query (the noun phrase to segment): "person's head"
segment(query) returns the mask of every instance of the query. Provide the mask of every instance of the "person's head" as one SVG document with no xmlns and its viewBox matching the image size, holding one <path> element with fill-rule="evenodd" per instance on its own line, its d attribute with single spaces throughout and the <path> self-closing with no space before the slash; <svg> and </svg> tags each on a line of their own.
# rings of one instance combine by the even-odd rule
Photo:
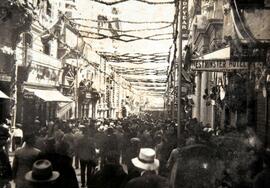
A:
<svg viewBox="0 0 270 188">
<path fill-rule="evenodd" d="M 156 156 L 156 151 L 151 148 L 141 148 L 139 154 L 139 156 L 131 160 L 134 166 L 143 171 L 154 171 L 158 170 L 159 166 L 159 160 L 155 158 Z"/>
<path fill-rule="evenodd" d="M 112 151 L 111 151 L 107 153 L 106 156 L 105 160 L 106 164 L 119 164 L 119 157 L 117 153 L 118 152 Z"/>
<path fill-rule="evenodd" d="M 30 146 L 34 146 L 35 142 L 35 135 L 33 134 L 24 134 L 24 135 L 23 139 L 26 144 Z"/>
<path fill-rule="evenodd" d="M 9 134 L 8 129 L 4 128 L 6 127 L 0 126 L 0 149 L 5 145 L 6 145 L 8 137 L 9 139 Z"/>
<path fill-rule="evenodd" d="M 69 154 L 69 144 L 65 141 L 60 141 L 62 142 L 58 142 L 55 146 L 56 153 L 60 154 L 61 155 L 68 156 Z"/>
<path fill-rule="evenodd" d="M 32 167 L 32 170 L 26 173 L 25 176 L 25 180 L 31 184 L 31 186 L 35 188 L 35 187 L 39 188 L 52 187 L 53 184 L 55 183 L 59 176 L 60 175 L 59 172 L 55 171 L 53 171 L 52 166 L 50 161 L 46 160 L 39 160 L 35 162 Z"/>
<path fill-rule="evenodd" d="M 112 135 L 114 131 L 113 128 L 109 127 L 107 130 L 107 134 L 110 135 Z"/>
<path fill-rule="evenodd" d="M 45 144 L 45 152 L 55 152 L 55 141 L 54 137 L 50 137 L 46 139 Z"/>
</svg>

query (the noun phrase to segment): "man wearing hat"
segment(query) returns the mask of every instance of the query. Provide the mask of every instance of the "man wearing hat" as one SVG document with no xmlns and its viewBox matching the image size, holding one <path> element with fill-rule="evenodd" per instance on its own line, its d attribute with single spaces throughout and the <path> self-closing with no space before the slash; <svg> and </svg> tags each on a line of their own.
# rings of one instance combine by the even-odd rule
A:
<svg viewBox="0 0 270 188">
<path fill-rule="evenodd" d="M 132 159 L 132 162 L 134 166 L 138 168 L 141 172 L 141 176 L 130 180 L 127 184 L 125 188 L 167 188 L 169 187 L 168 183 L 166 179 L 158 175 L 157 176 L 157 172 L 159 167 L 159 160 L 155 158 L 156 156 L 155 150 L 154 150 L 150 148 L 141 148 L 138 157 Z"/>
<path fill-rule="evenodd" d="M 26 173 L 25 175 L 25 179 L 29 184 L 28 188 L 50 188 L 57 187 L 57 185 L 56 181 L 60 175 L 59 172 L 55 171 L 53 171 L 50 161 L 46 160 L 37 160 L 33 165 L 32 170 Z"/>
</svg>

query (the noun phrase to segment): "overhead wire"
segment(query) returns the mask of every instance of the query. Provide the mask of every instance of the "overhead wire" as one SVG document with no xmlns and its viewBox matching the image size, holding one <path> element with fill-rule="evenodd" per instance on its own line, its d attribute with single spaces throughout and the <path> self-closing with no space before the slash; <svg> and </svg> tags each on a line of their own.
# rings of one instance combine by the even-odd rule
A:
<svg viewBox="0 0 270 188">
<path fill-rule="evenodd" d="M 38 19 L 33 16 L 33 18 L 40 26 L 44 30 L 53 36 L 53 38 L 57 40 L 60 43 L 66 47 L 72 52 L 79 56 L 84 60 L 91 66 L 96 70 L 103 74 L 108 76 L 113 82 L 120 86 L 124 89 L 126 89 L 130 91 L 131 93 L 135 94 L 132 90 L 128 88 L 123 86 L 123 85 L 119 83 L 114 79 L 113 79 L 111 75 L 100 69 L 95 65 L 91 62 L 83 55 L 77 50 L 76 50 L 71 47 L 65 42 L 64 42 L 60 39 L 61 38 L 57 36 L 53 33 L 41 23 Z M 36 15 L 36 12 L 35 14 L 34 10 L 31 10 L 33 15 L 37 16 Z"/>
<path fill-rule="evenodd" d="M 95 64 L 94 66 L 93 62 L 90 62 L 85 56 L 80 53 L 80 51 L 76 50 L 68 45 L 68 44 L 64 42 L 57 36 L 53 33 L 41 23 L 38 19 L 34 17 L 34 15 L 37 16 L 36 12 L 35 12 L 33 4 L 29 3 L 31 5 L 31 9 L 28 8 L 30 8 L 27 3 L 25 6 L 27 6 L 28 10 L 30 10 L 32 14 L 34 19 L 42 28 L 43 29 L 50 34 L 60 43 L 64 46 L 66 47 L 72 52 L 78 55 L 84 60 L 91 66 L 96 70 L 105 75 L 106 75 L 114 82 L 118 85 L 124 88 L 124 89 L 128 89 L 130 91 L 134 94 L 136 94 L 130 89 L 125 87 L 121 84 L 114 80 L 111 75 L 105 72 L 100 69 L 99 70 Z M 89 44 L 85 43 L 88 45 L 92 46 Z M 82 37 L 81 35 L 78 37 Z M 123 77 L 119 75 L 119 76 L 123 78 Z M 128 80 L 124 78 L 124 79 L 128 81 Z"/>
<path fill-rule="evenodd" d="M 151 5 L 157 5 L 172 4 L 176 2 L 174 1 L 164 1 L 156 2 L 144 0 L 132 0 L 135 1 L 145 3 Z M 89 0 L 91 1 L 99 3 L 110 6 L 113 5 L 126 2 L 131 0 L 118 0 L 111 2 L 106 1 L 102 0 Z"/>
</svg>

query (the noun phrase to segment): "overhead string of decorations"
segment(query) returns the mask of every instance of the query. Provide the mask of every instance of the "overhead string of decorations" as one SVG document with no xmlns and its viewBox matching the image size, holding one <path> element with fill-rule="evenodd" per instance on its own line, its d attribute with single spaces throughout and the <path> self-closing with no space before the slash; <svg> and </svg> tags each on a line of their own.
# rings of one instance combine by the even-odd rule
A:
<svg viewBox="0 0 270 188">
<path fill-rule="evenodd" d="M 111 63 L 127 63 L 140 64 L 148 62 L 149 63 L 165 61 L 167 61 L 168 56 L 168 52 L 158 53 L 147 54 L 137 53 L 130 54 L 130 53 L 121 54 L 117 54 L 109 52 L 107 52 L 97 51 L 97 55 L 98 54 L 107 61 Z M 166 69 L 162 71 L 164 72 L 158 71 L 158 72 L 152 69 L 152 72 L 150 72 L 142 71 L 137 73 L 137 70 L 127 71 L 127 68 L 122 69 L 122 71 L 118 71 L 113 68 L 116 66 L 112 66 L 114 71 L 118 74 L 122 75 L 122 76 L 125 80 L 129 81 L 129 78 L 125 77 L 125 75 L 132 75 L 132 73 L 134 73 L 133 75 L 162 75 L 166 74 Z M 73 20 L 65 17 L 66 21 L 70 23 L 73 27 L 76 27 L 76 24 L 70 20 Z M 145 81 L 150 81 L 150 83 L 156 83 L 157 79 L 153 80 L 147 80 Z M 162 22 L 162 21 L 158 22 L 146 22 L 149 23 L 162 23 Z M 143 22 L 130 22 L 133 23 L 140 24 Z M 170 22 L 164 22 L 163 23 L 169 24 L 167 23 L 173 24 Z M 164 78 L 159 81 L 164 82 Z M 89 19 L 85 19 L 83 20 L 87 20 Z"/>
<path fill-rule="evenodd" d="M 98 65 L 94 63 L 89 61 L 84 55 L 80 53 L 80 51 L 75 49 L 71 47 L 65 42 L 61 40 L 59 36 L 57 36 L 47 28 L 40 22 L 38 18 L 34 17 L 37 16 L 36 12 L 34 11 L 34 7 L 29 7 L 28 5 L 28 10 L 30 10 L 33 16 L 33 20 L 34 20 L 41 26 L 43 30 L 47 32 L 62 45 L 70 50 L 70 52 L 72 52 L 77 55 L 85 61 L 92 67 L 97 71 L 106 75 L 115 83 L 120 86 L 124 89 L 126 89 L 130 91 L 131 93 L 135 94 L 133 90 L 132 92 L 132 89 L 128 87 L 126 87 L 122 84 L 118 82 L 109 74 L 99 68 L 98 69 Z"/>
<path fill-rule="evenodd" d="M 132 0 L 135 1 L 140 2 L 152 5 L 156 5 L 169 4 L 174 4 L 176 0 L 172 1 L 168 1 L 168 0 L 163 1 L 151 0 L 153 1 L 145 0 Z M 106 5 L 110 5 L 109 6 L 121 3 L 123 3 L 131 0 L 89 0 L 91 1 L 99 3 Z"/>
<path fill-rule="evenodd" d="M 87 25 L 76 22 L 74 20 L 86 21 L 99 23 L 102 20 L 97 20 L 80 18 L 69 18 L 65 17 L 70 24 L 71 26 L 78 27 L 82 27 L 82 29 L 77 30 L 82 33 L 82 37 L 99 40 L 106 39 L 110 38 L 108 39 L 116 40 L 124 42 L 133 42 L 139 40 L 147 40 L 156 41 L 169 40 L 173 39 L 172 35 L 174 34 L 172 33 L 158 33 L 156 34 L 143 37 L 129 34 L 126 34 L 132 32 L 145 31 L 160 31 L 160 30 L 169 28 L 173 26 L 173 22 L 164 21 L 146 22 L 139 22 L 118 20 L 110 20 L 112 21 L 104 20 L 102 21 L 105 21 L 111 26 L 108 28 L 104 28 L 87 26 Z M 122 30 L 115 28 L 114 28 L 110 25 L 115 22 L 118 22 L 118 24 L 122 23 L 137 24 L 167 24 L 164 26 L 162 26 L 154 28 L 140 29 L 126 30 Z M 111 33 L 112 34 L 107 34 L 93 31 L 89 30 L 86 30 L 86 28 L 91 29 L 96 29 L 99 31 L 110 31 Z M 89 36 L 88 34 L 95 35 L 93 36 Z"/>
<path fill-rule="evenodd" d="M 84 60 L 96 70 L 110 77 L 113 82 L 125 89 L 127 89 L 133 93 L 135 93 L 129 88 L 124 86 L 116 81 L 115 79 L 111 78 L 111 77 L 111 75 L 98 68 L 98 65 L 91 62 L 82 54 L 77 50 L 71 47 L 48 29 L 40 22 L 37 18 L 33 17 L 35 21 L 37 21 L 40 26 L 46 31 L 53 36 L 53 38 L 57 39 L 61 44 L 67 48 L 72 52 L 76 54 L 81 58 Z M 129 78 L 124 78 L 128 81 L 133 82 L 139 81 L 140 82 L 159 83 L 165 83 L 166 81 L 166 79 L 141 79 L 143 80 L 137 79 L 133 80 Z M 64 15 L 62 15 L 61 18 L 69 22 L 72 27 L 78 32 L 79 37 L 85 38 L 83 37 L 78 29 L 76 29 L 74 22 L 72 22 L 70 18 L 68 18 Z M 34 6 L 30 3 L 25 5 L 31 12 L 33 15 L 37 16 Z M 159 22 L 151 22 L 152 23 L 157 23 L 172 24 L 171 22 L 161 21 L 157 21 Z M 143 24 L 144 22 L 135 22 L 124 21 L 122 22 L 127 22 L 137 24 Z M 156 54 L 152 54 L 152 55 L 159 56 L 160 59 L 161 57 L 161 56 Z M 153 60 L 152 58 L 152 63 L 158 59 Z M 152 36 L 148 37 L 145 38 L 150 38 L 154 36 Z M 144 23 L 150 23 L 150 22 L 146 22 Z M 154 35 L 157 36 L 160 34 L 156 34 L 158 35 Z M 111 56 L 112 56 L 112 54 L 108 55 Z M 88 45 L 92 46 L 89 44 L 88 44 Z M 151 62 L 151 61 L 147 61 L 150 62 Z M 135 62 L 130 62 L 133 63 Z"/>
</svg>

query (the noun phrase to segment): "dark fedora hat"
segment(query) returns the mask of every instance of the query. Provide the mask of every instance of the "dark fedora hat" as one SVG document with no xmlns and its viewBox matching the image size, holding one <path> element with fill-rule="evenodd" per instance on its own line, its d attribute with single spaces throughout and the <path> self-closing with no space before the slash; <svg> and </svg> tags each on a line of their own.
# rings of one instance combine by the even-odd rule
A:
<svg viewBox="0 0 270 188">
<path fill-rule="evenodd" d="M 52 170 L 52 166 L 50 161 L 46 160 L 38 160 L 33 164 L 32 171 L 27 172 L 25 175 L 25 179 L 30 182 L 35 183 L 43 183 L 54 182 L 59 176 L 60 175 L 59 172 L 55 171 Z"/>
</svg>

